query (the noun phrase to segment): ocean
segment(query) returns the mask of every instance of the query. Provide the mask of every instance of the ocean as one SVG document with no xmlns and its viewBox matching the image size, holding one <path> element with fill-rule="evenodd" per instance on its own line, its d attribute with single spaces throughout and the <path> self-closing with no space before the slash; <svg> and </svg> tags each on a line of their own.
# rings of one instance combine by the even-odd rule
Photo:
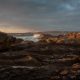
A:
<svg viewBox="0 0 80 80">
<path fill-rule="evenodd" d="M 32 41 L 37 42 L 38 40 L 39 39 L 32 37 L 34 36 L 14 36 L 14 37 L 22 39 L 25 41 L 28 40 L 28 41 Z"/>
</svg>

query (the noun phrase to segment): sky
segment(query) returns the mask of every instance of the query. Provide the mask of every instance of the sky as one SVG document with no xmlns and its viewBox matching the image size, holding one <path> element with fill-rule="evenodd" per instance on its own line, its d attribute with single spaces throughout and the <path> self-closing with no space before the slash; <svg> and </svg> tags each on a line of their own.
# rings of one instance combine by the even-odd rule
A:
<svg viewBox="0 0 80 80">
<path fill-rule="evenodd" d="M 41 31 L 79 31 L 80 29 L 80 0 L 0 0 L 0 31 L 7 32 L 24 32 Z"/>
</svg>

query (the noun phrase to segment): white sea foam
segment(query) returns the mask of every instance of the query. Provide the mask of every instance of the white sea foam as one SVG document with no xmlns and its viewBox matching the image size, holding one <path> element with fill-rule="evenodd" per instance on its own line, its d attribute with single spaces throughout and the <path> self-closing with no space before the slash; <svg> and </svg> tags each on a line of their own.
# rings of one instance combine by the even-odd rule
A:
<svg viewBox="0 0 80 80">
<path fill-rule="evenodd" d="M 35 37 L 33 36 L 16 36 L 14 37 L 22 39 L 26 41 L 27 40 L 34 41 L 35 42 L 39 40 Z"/>
</svg>

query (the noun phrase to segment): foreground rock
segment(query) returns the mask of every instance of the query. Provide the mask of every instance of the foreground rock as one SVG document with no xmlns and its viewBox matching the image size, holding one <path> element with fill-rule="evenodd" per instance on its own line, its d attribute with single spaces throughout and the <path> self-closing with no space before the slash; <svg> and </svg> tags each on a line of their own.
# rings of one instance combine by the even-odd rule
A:
<svg viewBox="0 0 80 80">
<path fill-rule="evenodd" d="M 49 67 L 46 68 L 46 66 L 42 67 L 34 67 L 30 68 L 32 67 L 20 66 L 16 66 L 6 67 L 2 66 L 1 68 L 0 66 L 0 79 L 3 80 L 27 80 L 25 79 L 30 80 L 80 80 L 80 71 L 79 70 L 74 73 L 75 72 L 70 70 L 73 68 L 67 69 L 60 69 L 62 70 L 52 69 L 55 67 L 53 66 L 52 65 L 53 68 Z"/>
<path fill-rule="evenodd" d="M 2 32 L 0 32 L 0 51 L 4 51 L 8 50 L 8 47 L 9 49 L 12 45 L 17 44 L 23 41 L 22 39 L 17 39 L 14 37 Z"/>
<path fill-rule="evenodd" d="M 4 33 L 1 33 L 0 36 L 1 34 L 1 39 L 0 44 L 1 42 L 0 49 L 0 80 L 80 80 L 80 47 L 78 46 L 74 47 L 76 46 L 70 46 L 53 44 L 37 42 L 36 43 L 31 41 L 24 41 L 20 39 L 17 39 L 11 36 Z"/>
</svg>

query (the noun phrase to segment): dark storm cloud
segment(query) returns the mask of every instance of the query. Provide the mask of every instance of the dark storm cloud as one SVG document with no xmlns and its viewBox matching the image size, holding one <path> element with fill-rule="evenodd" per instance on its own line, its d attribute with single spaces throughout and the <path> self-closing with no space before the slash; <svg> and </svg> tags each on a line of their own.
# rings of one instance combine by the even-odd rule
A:
<svg viewBox="0 0 80 80">
<path fill-rule="evenodd" d="M 80 27 L 80 0 L 0 0 L 0 24 L 4 26 L 0 26 L 1 27 L 7 26 L 17 28 L 15 27 L 20 27 L 22 30 L 22 28 L 25 29 L 33 28 L 37 30 L 53 30 L 51 29 L 56 30 L 78 30 L 80 29 L 79 25 Z"/>
</svg>

